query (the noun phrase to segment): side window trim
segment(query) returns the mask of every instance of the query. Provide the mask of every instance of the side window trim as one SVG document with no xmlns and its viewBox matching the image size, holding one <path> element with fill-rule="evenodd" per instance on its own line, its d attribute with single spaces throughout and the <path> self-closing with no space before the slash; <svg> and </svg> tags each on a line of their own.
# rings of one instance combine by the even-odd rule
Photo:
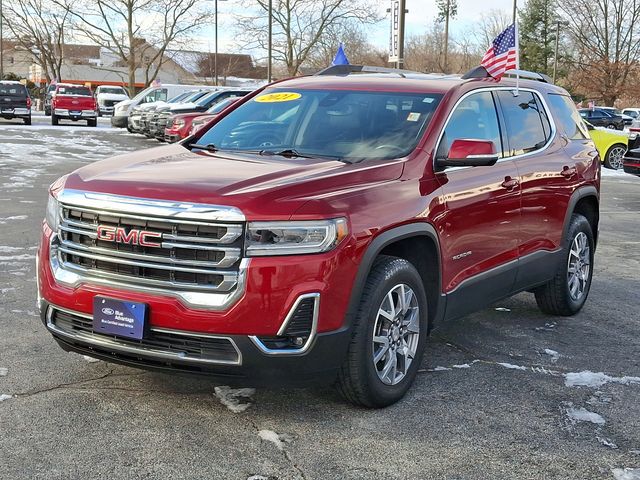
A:
<svg viewBox="0 0 640 480">
<path fill-rule="evenodd" d="M 546 144 L 537 150 L 518 155 L 500 158 L 497 163 L 504 161 L 509 161 L 537 154 L 547 149 L 555 139 L 557 134 L 557 129 L 553 116 L 549 114 L 550 110 L 548 105 L 537 90 L 529 88 L 523 87 L 518 90 L 532 93 L 540 102 L 545 111 L 551 127 L 551 133 Z M 456 102 L 450 111 L 444 124 L 440 131 L 432 156 L 434 160 L 439 149 L 444 136 L 444 133 L 455 111 L 461 102 L 469 96 L 477 93 L 486 91 L 491 92 L 494 99 L 497 100 L 497 96 L 494 92 L 505 90 L 510 91 L 514 91 L 516 87 L 508 87 L 487 87 L 474 89 L 462 95 Z M 500 108 L 497 112 L 499 126 L 502 136 L 502 129 L 501 125 L 505 122 Z M 450 167 L 446 170 L 465 168 L 474 168 L 472 167 Z M 508 145 L 508 135 L 507 137 L 507 144 L 503 144 L 503 153 L 505 150 L 505 145 Z M 497 101 L 495 107 L 499 106 Z"/>
</svg>

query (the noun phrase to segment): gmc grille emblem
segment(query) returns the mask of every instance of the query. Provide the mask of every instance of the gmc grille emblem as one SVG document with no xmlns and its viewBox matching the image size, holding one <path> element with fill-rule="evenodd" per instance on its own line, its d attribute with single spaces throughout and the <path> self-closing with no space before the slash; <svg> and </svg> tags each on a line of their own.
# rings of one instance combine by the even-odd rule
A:
<svg viewBox="0 0 640 480">
<path fill-rule="evenodd" d="M 161 247 L 161 243 L 152 241 L 152 239 L 161 239 L 162 234 L 158 232 L 154 232 L 136 229 L 132 229 L 128 231 L 122 227 L 100 225 L 97 228 L 97 239 L 110 242 L 121 243 L 146 247 Z"/>
</svg>

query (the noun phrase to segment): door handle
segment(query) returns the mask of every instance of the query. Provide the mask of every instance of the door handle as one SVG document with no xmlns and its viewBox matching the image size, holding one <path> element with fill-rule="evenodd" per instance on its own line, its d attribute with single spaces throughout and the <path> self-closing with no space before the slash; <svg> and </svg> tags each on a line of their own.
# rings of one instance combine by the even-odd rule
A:
<svg viewBox="0 0 640 480">
<path fill-rule="evenodd" d="M 561 174 L 562 176 L 568 179 L 572 177 L 577 174 L 577 170 L 576 167 L 572 167 L 564 166 L 562 171 Z"/>
<path fill-rule="evenodd" d="M 518 187 L 520 183 L 518 179 L 515 179 L 511 177 L 507 176 L 503 182 L 501 184 L 502 187 L 509 191 L 511 191 Z"/>
</svg>

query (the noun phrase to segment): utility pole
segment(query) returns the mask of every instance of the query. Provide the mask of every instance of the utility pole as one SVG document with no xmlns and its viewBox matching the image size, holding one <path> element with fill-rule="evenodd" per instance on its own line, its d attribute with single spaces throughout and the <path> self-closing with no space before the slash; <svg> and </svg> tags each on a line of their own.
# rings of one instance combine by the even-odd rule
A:
<svg viewBox="0 0 640 480">
<path fill-rule="evenodd" d="M 0 80 L 4 79 L 4 70 L 3 66 L 4 58 L 3 52 L 4 48 L 3 39 L 3 7 L 2 0 L 0 0 Z"/>
<path fill-rule="evenodd" d="M 513 23 L 515 26 L 516 21 L 517 9 L 517 0 L 514 0 L 513 3 Z"/>
<path fill-rule="evenodd" d="M 447 0 L 446 15 L 445 19 L 444 48 L 444 63 L 443 67 L 444 73 L 448 73 L 448 53 L 449 31 L 450 7 L 450 0 Z"/>
<path fill-rule="evenodd" d="M 214 62 L 214 74 L 215 76 L 214 85 L 218 87 L 218 66 L 217 62 L 218 58 L 218 0 L 215 0 L 214 14 L 215 18 L 215 26 L 214 41 L 215 45 Z"/>
<path fill-rule="evenodd" d="M 398 55 L 397 68 L 402 69 L 404 68 L 404 48 L 405 26 L 406 0 L 400 0 L 399 9 L 399 19 L 398 42 Z"/>
<path fill-rule="evenodd" d="M 273 28 L 272 5 L 272 0 L 269 0 L 268 5 L 268 53 L 267 76 L 267 80 L 270 84 L 272 80 L 272 32 Z"/>
<path fill-rule="evenodd" d="M 554 60 L 552 80 L 554 84 L 556 81 L 557 68 L 558 56 L 559 43 L 560 31 L 560 26 L 563 25 L 563 26 L 568 25 L 568 22 L 557 20 L 556 23 L 556 34 L 555 43 Z"/>
</svg>

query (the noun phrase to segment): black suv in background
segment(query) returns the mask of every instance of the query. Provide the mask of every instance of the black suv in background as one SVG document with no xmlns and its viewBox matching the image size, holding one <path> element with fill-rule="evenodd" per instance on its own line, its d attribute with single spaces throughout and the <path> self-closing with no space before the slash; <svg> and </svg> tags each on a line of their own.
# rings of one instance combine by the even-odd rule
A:
<svg viewBox="0 0 640 480">
<path fill-rule="evenodd" d="M 606 110 L 598 108 L 593 109 L 580 109 L 579 112 L 582 117 L 594 126 L 599 126 L 613 129 L 624 130 L 624 120 L 621 116 Z"/>
<path fill-rule="evenodd" d="M 0 117 L 7 119 L 13 119 L 18 118 L 22 119 L 26 125 L 31 125 L 31 99 L 27 89 L 24 85 L 17 81 L 8 81 L 4 80 L 0 82 Z"/>
</svg>

